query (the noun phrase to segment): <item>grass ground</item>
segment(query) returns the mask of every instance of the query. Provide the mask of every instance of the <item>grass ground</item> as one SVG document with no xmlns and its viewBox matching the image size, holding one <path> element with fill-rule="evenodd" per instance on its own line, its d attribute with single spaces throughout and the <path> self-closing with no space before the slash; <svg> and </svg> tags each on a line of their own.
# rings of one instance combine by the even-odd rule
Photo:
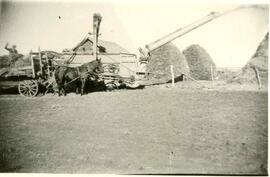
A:
<svg viewBox="0 0 270 177">
<path fill-rule="evenodd" d="M 14 95 L 0 95 L 0 171 L 5 172 L 31 172 L 64 173 L 144 173 L 224 174 L 266 174 L 267 162 L 267 92 L 261 91 L 238 91 L 194 90 L 174 88 L 162 88 L 147 88 L 143 90 L 127 90 L 111 92 L 97 92 L 82 96 L 71 94 L 65 97 L 61 97 L 50 95 L 29 99 Z"/>
</svg>

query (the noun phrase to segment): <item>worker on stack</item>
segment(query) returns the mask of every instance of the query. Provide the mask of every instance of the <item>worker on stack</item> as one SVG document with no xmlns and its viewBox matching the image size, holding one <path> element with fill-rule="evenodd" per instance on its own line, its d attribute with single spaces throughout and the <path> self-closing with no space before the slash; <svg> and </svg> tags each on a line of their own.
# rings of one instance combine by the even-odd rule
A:
<svg viewBox="0 0 270 177">
<path fill-rule="evenodd" d="M 10 47 L 7 46 L 9 45 L 8 42 L 5 46 L 5 48 L 8 52 L 9 50 L 10 61 L 10 65 L 13 66 L 14 66 L 15 62 L 23 55 L 19 54 L 18 53 L 18 52 L 16 48 L 16 45 L 12 45 L 11 49 Z"/>
<path fill-rule="evenodd" d="M 10 55 L 14 54 L 18 54 L 18 52 L 16 48 L 16 45 L 13 45 L 12 48 L 9 48 L 8 45 L 9 45 L 8 42 L 5 46 L 5 49 L 8 50 Z"/>
</svg>

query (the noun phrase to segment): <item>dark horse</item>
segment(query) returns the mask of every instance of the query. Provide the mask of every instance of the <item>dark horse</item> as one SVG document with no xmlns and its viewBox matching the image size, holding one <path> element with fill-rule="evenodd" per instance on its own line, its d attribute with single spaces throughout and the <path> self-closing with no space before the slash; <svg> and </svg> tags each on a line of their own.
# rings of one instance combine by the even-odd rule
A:
<svg viewBox="0 0 270 177">
<path fill-rule="evenodd" d="M 76 85 L 76 93 L 80 92 L 79 91 L 79 89 L 82 96 L 84 94 L 85 84 L 87 80 L 87 79 L 98 80 L 98 75 L 104 71 L 101 61 L 98 59 L 93 61 L 89 62 L 77 67 L 59 66 L 56 68 L 55 75 L 55 79 L 58 86 L 58 90 L 59 96 L 63 94 L 66 95 L 66 86 L 71 83 L 75 83 Z"/>
</svg>

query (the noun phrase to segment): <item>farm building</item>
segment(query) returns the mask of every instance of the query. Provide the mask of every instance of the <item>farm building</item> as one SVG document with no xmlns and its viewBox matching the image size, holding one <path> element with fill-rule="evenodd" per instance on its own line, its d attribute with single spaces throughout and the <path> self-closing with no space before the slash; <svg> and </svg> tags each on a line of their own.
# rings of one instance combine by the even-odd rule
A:
<svg viewBox="0 0 270 177">
<path fill-rule="evenodd" d="M 98 40 L 98 42 L 97 46 L 99 54 L 98 53 L 98 58 L 100 58 L 102 62 L 105 66 L 119 66 L 119 70 L 118 74 L 122 77 L 126 77 L 135 76 L 138 65 L 137 59 L 135 54 L 132 54 L 122 47 L 117 44 L 113 42 Z M 89 37 L 87 37 L 84 39 L 72 49 L 69 51 L 63 52 L 63 56 L 65 60 L 67 60 L 71 61 L 71 66 L 77 66 L 90 61 L 94 60 L 93 51 L 92 49 L 93 45 L 93 39 Z"/>
</svg>

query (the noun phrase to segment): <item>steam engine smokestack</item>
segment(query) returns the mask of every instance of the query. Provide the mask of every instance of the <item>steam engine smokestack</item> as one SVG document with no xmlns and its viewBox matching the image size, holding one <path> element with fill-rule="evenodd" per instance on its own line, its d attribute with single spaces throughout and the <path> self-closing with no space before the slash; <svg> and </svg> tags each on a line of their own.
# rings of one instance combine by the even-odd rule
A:
<svg viewBox="0 0 270 177">
<path fill-rule="evenodd" d="M 98 13 L 94 13 L 93 18 L 93 52 L 94 58 L 97 60 L 98 59 L 97 56 L 98 51 L 97 50 L 98 39 L 99 33 L 99 29 L 102 18 L 100 14 Z"/>
</svg>

